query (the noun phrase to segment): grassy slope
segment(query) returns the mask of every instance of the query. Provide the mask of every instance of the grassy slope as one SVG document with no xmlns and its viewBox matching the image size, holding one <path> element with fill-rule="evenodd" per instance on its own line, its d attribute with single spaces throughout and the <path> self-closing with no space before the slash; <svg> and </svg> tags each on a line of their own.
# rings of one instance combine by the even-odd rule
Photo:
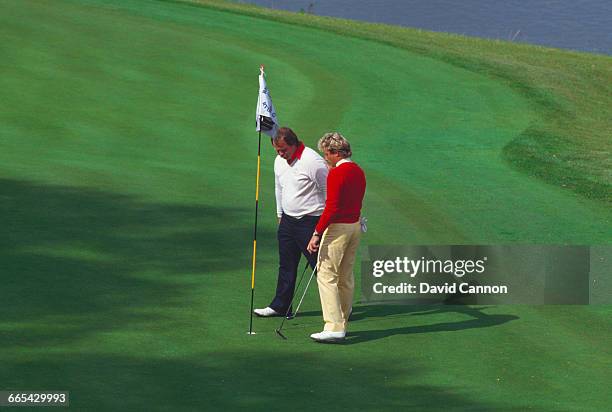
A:
<svg viewBox="0 0 612 412">
<path fill-rule="evenodd" d="M 350 382 L 341 405 L 377 410 L 383 401 L 388 405 L 475 410 L 541 408 L 551 409 L 602 408 L 610 402 L 604 384 L 611 377 L 608 308 L 357 308 L 353 344 L 340 348 L 312 345 L 304 337 L 321 326 L 316 293 L 309 294 L 304 317 L 290 324 L 287 343 L 276 339 L 269 321 L 256 320 L 257 338 L 245 337 L 252 208 L 253 164 L 243 157 L 254 150 L 252 123 L 257 67 L 263 59 L 269 66 L 269 83 L 283 122 L 295 126 L 311 145 L 324 130 L 340 128 L 355 141 L 357 159 L 369 170 L 368 207 L 374 228 L 367 242 L 489 242 L 504 241 L 605 242 L 610 213 L 599 204 L 511 171 L 498 155 L 508 142 L 545 118 L 525 96 L 484 75 L 389 46 L 278 23 L 266 23 L 251 17 L 166 3 L 118 2 L 100 9 L 97 2 L 36 3 L 11 1 L 2 3 L 0 34 L 11 41 L 4 42 L 1 88 L 5 109 L 1 113 L 2 226 L 10 236 L 0 239 L 2 269 L 0 382 L 4 388 L 61 388 L 72 390 L 74 405 L 158 409 L 202 407 L 208 403 L 233 408 L 335 401 L 334 388 L 338 381 Z M 265 147 L 257 302 L 263 305 L 275 279 L 274 220 L 270 168 L 272 152 Z M 381 122 L 364 121 L 369 115 Z"/>
<path fill-rule="evenodd" d="M 533 109 L 541 116 L 504 147 L 504 157 L 518 169 L 558 186 L 607 202 L 612 201 L 612 125 L 609 120 L 612 116 L 612 60 L 610 56 L 579 53 L 528 45 L 523 45 L 414 30 L 378 24 L 372 24 L 264 9 L 247 5 L 233 4 L 223 0 L 182 0 L 188 2 L 279 21 L 327 30 L 341 34 L 374 40 L 438 59 L 497 79 L 528 97 Z"/>
</svg>

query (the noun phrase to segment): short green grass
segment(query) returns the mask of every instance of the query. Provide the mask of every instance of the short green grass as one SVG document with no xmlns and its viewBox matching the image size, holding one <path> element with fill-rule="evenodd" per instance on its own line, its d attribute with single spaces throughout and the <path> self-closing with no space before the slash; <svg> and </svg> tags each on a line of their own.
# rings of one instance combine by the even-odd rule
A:
<svg viewBox="0 0 612 412">
<path fill-rule="evenodd" d="M 269 86 L 282 123 L 293 127 L 310 147 L 327 130 L 341 130 L 353 143 L 356 161 L 364 167 L 369 181 L 365 207 L 371 225 L 363 244 L 535 243 L 609 244 L 611 230 L 605 150 L 609 150 L 608 132 L 610 58 L 292 14 L 218 2 L 197 6 L 174 2 L 67 0 L 52 2 L 6 0 L 0 3 L 0 36 L 3 40 L 0 73 L 0 223 L 4 235 L 0 239 L 0 389 L 70 389 L 74 409 L 198 410 L 210 408 L 302 409 L 323 405 L 369 410 L 408 408 L 438 410 L 603 410 L 609 406 L 611 307 L 441 307 L 365 306 L 357 303 L 349 344 L 338 346 L 315 345 L 306 337 L 322 325 L 315 287 L 309 293 L 302 316 L 286 325 L 287 342 L 274 335 L 277 320 L 255 319 L 256 336 L 247 336 L 256 152 L 254 117 L 259 63 L 266 63 Z M 277 262 L 271 148 L 264 138 L 256 305 L 267 305 L 274 287 Z M 563 146 L 555 161 L 574 180 L 566 183 L 555 180 L 557 171 L 536 160 Z M 585 156 L 585 167 L 567 161 L 566 155 Z M 521 153 L 533 149 L 533 159 Z"/>
<path fill-rule="evenodd" d="M 219 0 L 184 0 L 192 3 L 302 26 L 317 28 L 348 36 L 354 36 L 387 44 L 440 60 L 495 79 L 512 88 L 528 99 L 532 109 L 540 117 L 507 144 L 503 151 L 504 158 L 518 169 L 562 188 L 572 190 L 587 197 L 612 202 L 612 196 L 612 114 L 612 56 L 588 54 L 535 46 L 484 40 L 457 35 L 436 33 L 399 27 L 308 15 L 301 13 L 289 13 Z"/>
</svg>

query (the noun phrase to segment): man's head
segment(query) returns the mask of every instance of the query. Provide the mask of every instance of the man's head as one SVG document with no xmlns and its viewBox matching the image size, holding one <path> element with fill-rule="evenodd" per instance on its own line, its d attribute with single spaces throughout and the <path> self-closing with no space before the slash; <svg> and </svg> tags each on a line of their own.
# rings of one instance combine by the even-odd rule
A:
<svg viewBox="0 0 612 412">
<path fill-rule="evenodd" d="M 320 152 L 324 154 L 325 159 L 332 167 L 336 166 L 337 162 L 345 158 L 349 158 L 352 154 L 350 144 L 340 133 L 333 132 L 331 133 L 327 133 L 318 141 L 318 148 Z"/>
<path fill-rule="evenodd" d="M 278 155 L 287 160 L 289 160 L 294 154 L 298 148 L 300 142 L 297 136 L 290 128 L 286 127 L 281 127 L 276 134 L 272 139 L 272 143 Z"/>
</svg>

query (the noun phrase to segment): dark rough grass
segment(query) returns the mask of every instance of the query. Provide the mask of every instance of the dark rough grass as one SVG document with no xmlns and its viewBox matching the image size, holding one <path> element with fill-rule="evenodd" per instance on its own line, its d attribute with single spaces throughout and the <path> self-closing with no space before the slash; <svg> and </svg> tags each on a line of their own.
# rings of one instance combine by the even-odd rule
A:
<svg viewBox="0 0 612 412">
<path fill-rule="evenodd" d="M 570 189 L 587 197 L 608 201 L 612 199 L 612 186 L 593 179 L 588 170 L 576 167 L 573 165 L 589 161 L 591 159 L 585 159 L 586 154 L 575 152 L 571 141 L 559 135 L 553 135 L 541 130 L 529 128 L 503 148 L 503 154 L 505 159 L 518 168 L 536 177 L 544 179 L 562 187 Z M 547 156 L 542 156 L 542 153 L 547 153 Z"/>
</svg>

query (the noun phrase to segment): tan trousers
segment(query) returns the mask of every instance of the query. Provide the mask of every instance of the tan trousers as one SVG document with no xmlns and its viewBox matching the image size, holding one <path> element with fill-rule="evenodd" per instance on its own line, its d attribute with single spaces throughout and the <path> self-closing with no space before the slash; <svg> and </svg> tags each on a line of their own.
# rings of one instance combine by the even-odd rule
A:
<svg viewBox="0 0 612 412">
<path fill-rule="evenodd" d="M 341 331 L 346 332 L 349 316 L 351 312 L 354 292 L 354 276 L 353 269 L 357 250 L 359 245 L 361 234 L 359 221 L 351 224 L 337 223 L 331 224 L 324 232 L 321 241 L 318 258 L 318 266 L 317 280 L 325 325 L 323 330 L 336 332 Z"/>
</svg>

